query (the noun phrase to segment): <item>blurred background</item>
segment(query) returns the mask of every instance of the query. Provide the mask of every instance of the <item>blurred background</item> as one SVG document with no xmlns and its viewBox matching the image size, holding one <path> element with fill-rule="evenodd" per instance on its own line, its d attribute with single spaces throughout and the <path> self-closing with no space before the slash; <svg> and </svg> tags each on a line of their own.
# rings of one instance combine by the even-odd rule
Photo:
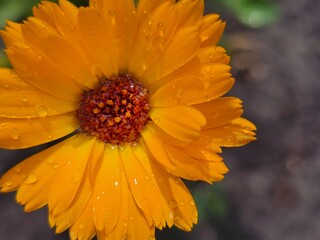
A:
<svg viewBox="0 0 320 240">
<path fill-rule="evenodd" d="M 229 95 L 236 96 L 244 101 L 245 116 L 256 124 L 258 129 L 258 140 L 242 148 L 224 149 L 225 161 L 230 170 L 223 181 L 210 186 L 204 183 L 187 183 L 195 197 L 199 211 L 199 223 L 190 234 L 174 228 L 157 232 L 157 240 L 195 239 L 208 240 L 320 240 L 320 90 L 319 78 L 320 74 L 320 0 L 206 0 L 206 13 L 219 13 L 227 23 L 227 28 L 221 43 L 232 57 L 231 64 L 233 73 L 237 81 Z M 0 194 L 0 239 L 10 240 L 53 239 L 59 240 L 68 239 L 68 233 L 57 235 L 48 226 L 46 209 L 27 214 L 23 213 L 23 209 L 15 203 L 15 194 Z M 5 20 L 21 21 L 31 14 L 31 8 L 39 0 L 0 0 L 0 28 L 4 28 Z M 11 151 L 0 150 L 0 171 L 1 175 L 14 164 L 48 146 L 41 146 L 32 149 Z M 0 66 L 10 66 L 2 50 L 0 50 Z M 73 1 L 76 5 L 87 5 L 87 1 Z"/>
</svg>

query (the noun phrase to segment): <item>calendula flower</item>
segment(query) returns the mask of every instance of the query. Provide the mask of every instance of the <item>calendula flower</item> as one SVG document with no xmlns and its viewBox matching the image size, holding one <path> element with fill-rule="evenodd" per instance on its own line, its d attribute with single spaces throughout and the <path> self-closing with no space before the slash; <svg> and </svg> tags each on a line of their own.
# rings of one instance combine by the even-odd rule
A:
<svg viewBox="0 0 320 240">
<path fill-rule="evenodd" d="M 204 4 L 202 0 L 140 0 L 136 7 L 133 0 L 91 0 L 89 7 L 78 8 L 65 0 L 60 0 L 59 5 L 46 1 L 34 8 L 34 15 L 21 24 L 10 22 L 2 34 L 13 69 L 0 69 L 0 147 L 11 149 L 29 148 L 67 136 L 65 140 L 23 161 L 7 172 L 0 180 L 1 192 L 17 191 L 17 201 L 24 206 L 27 213 L 48 205 L 50 225 L 59 233 L 70 228 L 70 239 L 90 239 L 96 235 L 100 239 L 155 239 L 155 229 L 174 226 L 189 231 L 197 221 L 198 213 L 192 197 L 181 178 L 194 181 L 201 180 L 210 183 L 221 180 L 228 170 L 219 154 L 222 147 L 241 146 L 255 139 L 254 135 L 255 125 L 243 118 L 241 101 L 233 97 L 222 97 L 232 87 L 234 80 L 230 73 L 229 58 L 223 48 L 216 46 L 226 25 L 214 14 L 203 16 Z"/>
</svg>

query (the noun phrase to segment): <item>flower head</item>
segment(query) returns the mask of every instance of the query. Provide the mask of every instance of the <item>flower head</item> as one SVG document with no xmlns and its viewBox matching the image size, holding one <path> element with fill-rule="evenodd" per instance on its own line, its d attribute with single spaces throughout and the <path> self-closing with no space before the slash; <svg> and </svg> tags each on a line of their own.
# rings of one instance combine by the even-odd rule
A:
<svg viewBox="0 0 320 240">
<path fill-rule="evenodd" d="M 234 81 L 230 73 L 229 58 L 222 47 L 216 46 L 226 25 L 214 14 L 203 16 L 204 4 L 202 0 L 140 0 L 136 7 L 133 0 L 91 0 L 89 7 L 78 8 L 65 0 L 60 0 L 59 4 L 44 2 L 34 9 L 34 16 L 21 24 L 9 22 L 2 34 L 13 69 L 0 69 L 0 147 L 12 149 L 26 148 L 49 142 L 70 135 L 67 139 L 25 160 L 6 173 L 0 180 L 1 192 L 17 191 L 17 201 L 24 206 L 26 211 L 32 211 L 48 205 L 50 225 L 59 233 L 69 228 L 71 239 L 91 239 L 95 234 L 100 239 L 154 239 L 155 228 L 176 226 L 188 232 L 197 221 L 197 210 L 191 195 L 181 179 L 206 181 L 210 183 L 221 180 L 227 169 L 219 155 L 222 147 L 241 146 L 255 139 L 254 135 L 255 125 L 243 118 L 241 101 L 233 97 L 221 97 L 232 88 Z"/>
</svg>

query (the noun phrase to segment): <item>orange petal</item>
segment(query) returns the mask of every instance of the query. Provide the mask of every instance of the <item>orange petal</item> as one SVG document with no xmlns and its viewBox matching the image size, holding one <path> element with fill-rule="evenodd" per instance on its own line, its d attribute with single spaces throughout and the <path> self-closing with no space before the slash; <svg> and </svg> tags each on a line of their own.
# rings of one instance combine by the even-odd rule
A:
<svg viewBox="0 0 320 240">
<path fill-rule="evenodd" d="M 93 189 L 93 206 L 95 210 L 93 213 L 95 226 L 98 231 L 103 231 L 103 230 L 107 233 L 111 232 L 114 228 L 118 221 L 121 205 L 121 186 L 122 186 L 120 170 L 120 158 L 119 153 L 118 146 L 107 145 L 104 152 L 100 168 L 96 176 Z"/>
<path fill-rule="evenodd" d="M 196 139 L 200 134 L 202 127 L 206 124 L 206 120 L 204 116 L 203 116 L 201 112 L 192 107 L 186 106 L 176 106 L 178 107 L 164 108 L 153 108 L 150 112 L 150 116 L 154 123 L 158 125 L 162 129 L 170 135 L 178 139 L 183 141 L 190 142 Z"/>
<path fill-rule="evenodd" d="M 20 44 L 24 44 L 24 39 L 22 35 L 21 28 L 21 24 L 16 23 L 9 21 L 7 21 L 7 25 L 5 28 L 5 30 L 2 30 L 0 31 L 2 39 L 7 47 L 8 48 L 9 48 L 17 43 Z"/>
<path fill-rule="evenodd" d="M 59 215 L 55 216 L 53 216 L 53 213 L 50 213 L 52 219 L 53 218 L 56 226 L 56 233 L 60 233 L 64 231 L 77 221 L 76 220 L 80 217 L 80 216 L 82 212 L 86 206 L 92 194 L 91 187 L 88 175 L 88 170 L 87 169 L 80 186 L 78 190 L 78 191 L 68 209 L 63 212 Z"/>
<path fill-rule="evenodd" d="M 145 181 L 151 181 L 153 184 L 152 191 L 153 191 L 155 195 L 161 196 L 159 199 L 161 204 L 162 212 L 162 220 L 160 224 L 161 225 L 156 225 L 156 227 L 161 229 L 166 226 L 166 223 L 170 228 L 173 224 L 173 212 L 170 206 L 170 204 L 168 204 L 168 200 L 170 197 L 168 198 L 167 194 L 163 191 L 161 187 L 162 183 L 161 182 L 155 174 L 158 171 L 163 171 L 163 169 L 154 163 L 154 162 L 146 152 L 146 151 L 142 146 L 141 144 L 136 144 L 132 149 L 137 159 L 139 160 L 140 164 L 144 169 L 146 173 L 145 177 Z"/>
<path fill-rule="evenodd" d="M 223 97 L 211 101 L 202 103 L 195 106 L 196 108 L 202 112 L 205 117 L 207 121 L 207 123 L 204 129 L 217 127 L 225 124 L 230 122 L 235 119 L 241 116 L 243 112 L 242 107 L 242 102 L 240 99 L 232 97 Z"/>
<path fill-rule="evenodd" d="M 61 99 L 70 101 L 77 102 L 83 91 L 78 84 L 77 84 L 70 78 L 48 62 L 44 57 L 32 49 L 28 47 L 14 46 L 7 51 L 8 56 L 16 72 L 26 81 L 32 85 L 49 94 L 53 96 Z"/>
<path fill-rule="evenodd" d="M 200 22 L 204 9 L 204 1 L 202 0 L 195 1 L 193 0 L 183 0 L 185 1 L 181 1 L 177 2 L 176 6 L 178 14 L 179 27 L 193 26 L 197 26 Z"/>
<path fill-rule="evenodd" d="M 171 1 L 167 1 L 156 9 L 145 21 L 138 32 L 138 35 L 134 45 L 133 51 L 131 56 L 129 68 L 129 72 L 133 73 L 136 77 L 140 79 L 145 70 L 153 63 L 166 48 L 175 33 L 177 23 L 176 18 L 176 12 L 174 7 Z M 164 18 L 165 15 L 170 16 L 170 18 Z"/>
<path fill-rule="evenodd" d="M 127 71 L 132 48 L 134 39 L 136 38 L 137 24 L 135 6 L 133 0 L 104 1 L 98 0 L 95 1 L 91 0 L 89 5 L 94 8 L 95 8 L 103 14 L 106 20 L 110 23 L 113 34 L 117 41 L 118 60 L 119 72 Z"/>
<path fill-rule="evenodd" d="M 102 15 L 97 10 L 88 8 L 80 8 L 78 18 L 79 29 L 84 46 L 87 48 L 90 55 L 94 62 L 101 70 L 103 74 L 107 77 L 113 76 L 118 74 L 118 62 L 116 44 L 115 38 L 112 33 L 110 23 L 106 21 Z"/>
<path fill-rule="evenodd" d="M 92 202 L 92 198 L 91 197 L 89 201 L 88 201 L 86 206 L 83 211 L 82 211 L 80 216 L 70 228 L 70 239 L 73 240 L 80 240 L 91 239 L 96 235 L 96 231 L 95 226 L 93 220 L 93 212 L 94 210 Z"/>
<path fill-rule="evenodd" d="M 192 160 L 190 161 L 186 161 L 179 159 L 175 156 L 169 155 L 167 150 L 167 146 L 155 135 L 149 129 L 145 129 L 142 133 L 143 140 L 141 143 L 150 154 L 151 158 L 161 166 L 167 171 L 174 175 L 190 180 L 197 180 L 195 179 L 207 180 L 205 175 L 201 174 L 203 173 L 201 167 L 196 163 Z M 169 158 L 172 157 L 172 159 Z"/>
<path fill-rule="evenodd" d="M 59 174 L 55 178 L 54 182 L 50 190 L 49 194 L 49 198 L 48 207 L 54 216 L 58 215 L 65 211 L 69 207 L 77 193 L 77 192 L 82 181 L 83 176 L 89 161 L 93 146 L 96 140 L 92 137 L 88 137 L 81 134 L 78 138 L 76 142 L 70 144 L 72 147 L 69 153 L 65 159 L 66 163 L 59 171 Z"/>
<path fill-rule="evenodd" d="M 17 182 L 21 185 L 17 193 L 17 201 L 21 204 L 26 205 L 26 211 L 31 211 L 43 206 L 48 203 L 48 195 L 55 178 L 59 172 L 61 168 L 66 162 L 65 160 L 66 152 L 72 154 L 72 144 L 78 140 L 77 136 L 74 136 L 35 155 L 27 159 L 25 164 L 17 165 L 17 169 L 21 171 L 21 176 L 19 173 L 19 178 Z M 12 173 L 12 171 L 8 172 L 8 176 L 12 177 L 16 177 L 14 175 L 10 176 Z M 37 165 L 29 169 L 28 168 L 34 164 Z M 21 168 L 27 166 L 27 169 L 23 169 Z M 12 178 L 12 181 L 16 181 L 16 180 Z M 28 174 L 26 178 L 25 174 Z M 20 181 L 23 180 L 23 183 Z"/>
<path fill-rule="evenodd" d="M 172 72 L 176 70 L 191 60 L 198 50 L 200 45 L 200 40 L 198 36 L 198 27 L 187 27 L 179 30 L 173 38 L 173 39 L 165 50 L 149 68 L 145 72 L 141 78 L 141 81 L 147 86 L 159 80 Z"/>
<path fill-rule="evenodd" d="M 204 17 L 203 16 L 202 23 L 200 28 L 200 32 L 201 40 L 202 40 L 201 47 L 212 46 L 213 46 L 217 45 L 224 31 L 226 24 L 226 23 L 219 20 L 217 22 L 217 15 L 213 14 L 212 15 L 208 15 Z"/>
<path fill-rule="evenodd" d="M 26 83 L 13 70 L 7 69 L 0 69 L 0 117 L 7 118 L 29 118 L 49 116 L 57 115 L 74 111 L 78 108 L 77 104 L 61 100 L 53 97 Z"/>
<path fill-rule="evenodd" d="M 220 146 L 228 147 L 232 147 L 241 146 L 246 144 L 256 139 L 253 131 L 257 130 L 253 123 L 243 118 L 237 118 L 229 123 L 219 127 L 215 128 L 207 129 L 203 131 L 203 134 L 211 137 L 213 142 Z"/>
<path fill-rule="evenodd" d="M 161 226 L 166 226 L 165 213 L 170 210 L 162 208 L 168 206 L 162 206 L 162 200 L 161 202 L 162 195 L 157 189 L 155 183 L 149 173 L 144 169 L 134 153 L 130 145 L 125 145 L 127 146 L 120 147 L 120 153 L 123 165 L 128 182 L 133 195 L 136 202 L 140 209 L 141 209 L 150 225 Z"/>
<path fill-rule="evenodd" d="M 169 82 L 165 84 L 161 87 L 153 94 L 152 94 L 150 99 L 150 103 L 152 107 L 167 107 L 174 106 L 185 105 L 194 101 L 194 100 L 205 87 L 201 80 L 195 77 L 185 77 L 187 78 L 178 79 Z"/>
<path fill-rule="evenodd" d="M 165 3 L 170 3 L 170 5 L 171 5 L 175 4 L 175 0 L 152 0 L 154 1 L 146 0 L 139 0 L 138 3 L 137 9 L 137 13 L 138 25 L 140 29 L 142 25 L 146 20 L 147 16 L 150 16 L 153 12 L 156 9 L 161 5 Z"/>
<path fill-rule="evenodd" d="M 10 149 L 25 148 L 34 146 L 55 140 L 64 136 L 74 131 L 78 128 L 78 122 L 76 118 L 74 112 L 55 116 L 50 116 L 41 118 L 27 119 L 7 119 L 0 118 L 0 147 Z"/>
</svg>

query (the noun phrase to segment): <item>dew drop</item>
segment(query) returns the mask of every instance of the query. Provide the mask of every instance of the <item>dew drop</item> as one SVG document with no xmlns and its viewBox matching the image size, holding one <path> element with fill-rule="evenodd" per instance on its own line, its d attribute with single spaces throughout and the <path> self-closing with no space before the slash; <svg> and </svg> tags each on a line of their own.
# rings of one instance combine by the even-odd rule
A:
<svg viewBox="0 0 320 240">
<path fill-rule="evenodd" d="M 116 16 L 115 15 L 115 10 L 114 9 L 110 9 L 108 12 L 108 15 L 112 17 Z"/>
<path fill-rule="evenodd" d="M 48 116 L 48 111 L 46 107 L 44 106 L 39 106 L 38 109 L 38 116 L 40 117 L 44 117 Z"/>
<path fill-rule="evenodd" d="M 158 117 L 157 117 L 154 119 L 154 123 L 158 124 L 160 122 L 160 118 Z"/>
<path fill-rule="evenodd" d="M 13 185 L 12 181 L 8 180 L 7 180 L 5 184 L 7 187 L 11 187 Z"/>
<path fill-rule="evenodd" d="M 116 186 L 120 185 L 119 184 L 119 182 L 117 181 L 113 184 Z"/>
<path fill-rule="evenodd" d="M 27 103 L 29 101 L 28 97 L 24 96 L 23 96 L 21 100 L 23 101 L 21 102 Z"/>
<path fill-rule="evenodd" d="M 128 225 L 128 224 L 125 220 L 123 223 L 124 228 L 125 227 L 129 226 Z"/>
<path fill-rule="evenodd" d="M 134 219 L 134 217 L 132 216 L 130 216 L 130 220 L 133 221 Z"/>
<path fill-rule="evenodd" d="M 16 140 L 17 139 L 19 138 L 20 134 L 19 130 L 15 129 L 12 129 L 11 132 L 11 137 Z"/>
<path fill-rule="evenodd" d="M 151 236 L 147 239 L 150 240 L 154 240 L 157 239 L 153 236 Z"/>
<path fill-rule="evenodd" d="M 191 206 L 195 206 L 195 202 L 193 200 L 189 200 L 191 201 L 189 202 Z"/>
<path fill-rule="evenodd" d="M 79 227 L 79 229 L 83 229 L 84 228 L 84 224 L 80 224 Z"/>
<path fill-rule="evenodd" d="M 80 171 L 76 171 L 73 175 L 73 176 L 72 180 L 74 184 L 77 184 L 81 181 L 82 177 L 81 172 Z"/>
<path fill-rule="evenodd" d="M 36 175 L 32 174 L 30 174 L 27 178 L 24 183 L 27 184 L 32 184 L 38 181 L 38 177 Z"/>
<path fill-rule="evenodd" d="M 169 206 L 172 208 L 176 208 L 178 204 L 177 203 L 175 200 L 171 200 L 170 202 L 169 200 Z"/>
<path fill-rule="evenodd" d="M 47 162 L 49 165 L 53 164 L 54 160 L 53 158 L 49 157 L 47 160 Z"/>
<path fill-rule="evenodd" d="M 14 167 L 14 171 L 17 173 L 20 173 L 21 172 L 21 168 L 19 167 Z"/>
<path fill-rule="evenodd" d="M 134 184 L 137 185 L 138 183 L 138 181 L 135 177 L 134 182 Z"/>
<path fill-rule="evenodd" d="M 56 164 L 52 167 L 55 169 L 59 168 L 58 167 L 58 164 Z"/>
<path fill-rule="evenodd" d="M 180 203 L 181 206 L 184 206 L 185 203 L 182 201 Z"/>
<path fill-rule="evenodd" d="M 150 176 L 148 175 L 146 175 L 145 178 L 146 181 L 149 181 L 150 180 Z"/>
</svg>

